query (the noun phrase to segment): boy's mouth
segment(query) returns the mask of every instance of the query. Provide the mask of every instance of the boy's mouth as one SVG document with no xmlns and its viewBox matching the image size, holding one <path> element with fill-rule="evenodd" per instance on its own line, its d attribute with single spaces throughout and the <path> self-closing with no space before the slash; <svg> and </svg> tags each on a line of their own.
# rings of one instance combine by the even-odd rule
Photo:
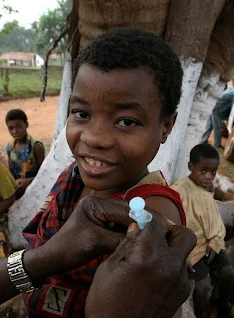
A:
<svg viewBox="0 0 234 318">
<path fill-rule="evenodd" d="M 107 167 L 108 165 L 107 163 L 99 160 L 97 160 L 93 158 L 88 157 L 84 157 L 85 160 L 89 165 L 98 167 L 103 166 L 103 167 Z"/>
<path fill-rule="evenodd" d="M 81 166 L 85 173 L 88 175 L 95 177 L 102 176 L 107 174 L 117 167 L 115 166 L 117 165 L 110 163 L 111 162 L 101 160 L 101 158 L 97 158 L 85 156 L 81 156 L 80 159 Z"/>
</svg>

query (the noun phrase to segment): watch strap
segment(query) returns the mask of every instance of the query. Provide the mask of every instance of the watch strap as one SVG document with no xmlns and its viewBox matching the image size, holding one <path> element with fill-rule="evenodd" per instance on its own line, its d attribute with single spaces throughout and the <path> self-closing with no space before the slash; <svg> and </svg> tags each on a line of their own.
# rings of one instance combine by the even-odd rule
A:
<svg viewBox="0 0 234 318">
<path fill-rule="evenodd" d="M 15 252 L 8 257 L 8 261 L 7 265 L 9 276 L 11 281 L 15 286 L 21 293 L 29 293 L 35 290 L 35 289 L 29 277 L 24 268 L 23 263 L 23 256 L 26 250 L 26 249 Z"/>
</svg>

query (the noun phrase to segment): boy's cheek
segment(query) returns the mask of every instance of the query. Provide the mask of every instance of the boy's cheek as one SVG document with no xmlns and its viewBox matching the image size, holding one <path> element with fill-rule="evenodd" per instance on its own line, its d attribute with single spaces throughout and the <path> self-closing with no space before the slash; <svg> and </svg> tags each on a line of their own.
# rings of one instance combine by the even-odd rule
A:
<svg viewBox="0 0 234 318">
<path fill-rule="evenodd" d="M 66 130 L 66 136 L 67 142 L 71 150 L 74 148 L 77 141 L 76 131 L 72 126 L 72 124 L 68 122 Z"/>
</svg>

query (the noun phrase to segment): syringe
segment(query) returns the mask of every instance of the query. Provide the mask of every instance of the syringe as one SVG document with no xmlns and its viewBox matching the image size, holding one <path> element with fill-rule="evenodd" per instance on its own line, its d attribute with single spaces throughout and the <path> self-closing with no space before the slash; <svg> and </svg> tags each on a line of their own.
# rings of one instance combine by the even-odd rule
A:
<svg viewBox="0 0 234 318">
<path fill-rule="evenodd" d="M 130 210 L 129 215 L 131 218 L 137 222 L 139 227 L 141 230 L 144 229 L 147 224 L 147 223 L 151 222 L 153 216 L 152 215 L 152 214 L 145 210 L 145 201 L 143 198 L 139 197 L 134 197 L 136 198 L 131 199 L 129 203 Z"/>
</svg>

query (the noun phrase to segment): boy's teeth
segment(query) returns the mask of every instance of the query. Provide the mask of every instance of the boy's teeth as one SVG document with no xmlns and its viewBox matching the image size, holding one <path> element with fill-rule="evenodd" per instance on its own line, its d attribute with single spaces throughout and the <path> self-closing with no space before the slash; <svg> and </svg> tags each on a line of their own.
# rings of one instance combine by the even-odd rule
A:
<svg viewBox="0 0 234 318">
<path fill-rule="evenodd" d="M 92 158 L 85 157 L 86 162 L 93 166 L 99 166 L 97 167 L 103 166 L 107 166 L 107 165 L 106 163 L 99 160 L 96 160 Z"/>
</svg>

